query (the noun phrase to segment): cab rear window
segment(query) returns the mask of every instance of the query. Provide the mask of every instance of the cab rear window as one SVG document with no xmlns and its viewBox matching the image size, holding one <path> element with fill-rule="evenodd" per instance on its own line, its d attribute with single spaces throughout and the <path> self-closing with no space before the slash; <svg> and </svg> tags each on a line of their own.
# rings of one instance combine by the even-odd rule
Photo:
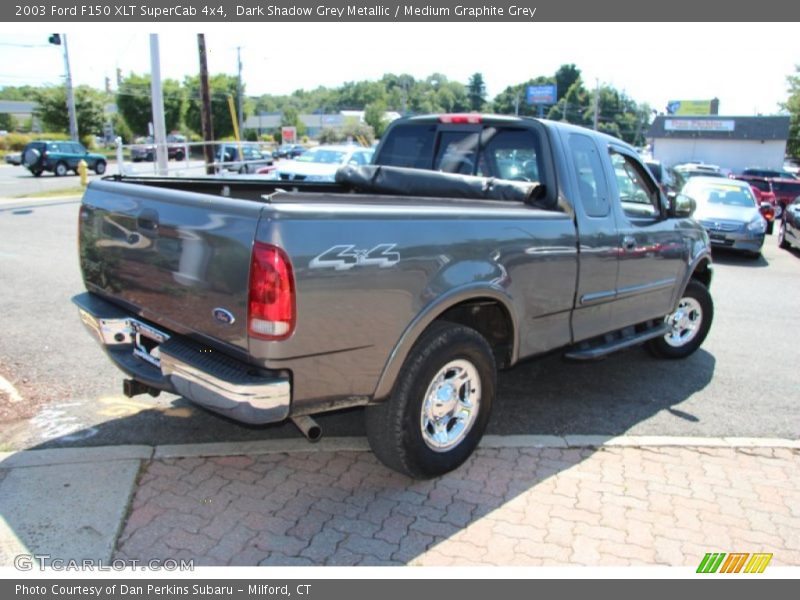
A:
<svg viewBox="0 0 800 600">
<path fill-rule="evenodd" d="M 444 172 L 522 181 L 543 181 L 542 147 L 538 132 L 525 128 L 486 126 L 438 126 L 434 124 L 408 124 L 395 126 L 382 147 L 376 163 L 380 165 L 435 170 Z"/>
</svg>

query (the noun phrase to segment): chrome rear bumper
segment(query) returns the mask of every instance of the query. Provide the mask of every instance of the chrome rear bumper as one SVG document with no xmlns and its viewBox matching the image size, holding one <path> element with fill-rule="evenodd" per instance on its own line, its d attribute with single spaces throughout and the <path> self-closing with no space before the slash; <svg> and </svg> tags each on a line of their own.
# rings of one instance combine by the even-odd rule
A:
<svg viewBox="0 0 800 600">
<path fill-rule="evenodd" d="M 154 388 L 178 394 L 204 407 L 238 421 L 253 424 L 281 421 L 288 417 L 291 403 L 291 385 L 289 373 L 257 369 L 240 361 L 132 317 L 116 306 L 89 292 L 73 297 L 73 302 L 78 306 L 83 323 L 93 334 L 115 364 L 133 378 Z M 148 343 L 142 344 L 140 338 L 146 338 Z"/>
</svg>

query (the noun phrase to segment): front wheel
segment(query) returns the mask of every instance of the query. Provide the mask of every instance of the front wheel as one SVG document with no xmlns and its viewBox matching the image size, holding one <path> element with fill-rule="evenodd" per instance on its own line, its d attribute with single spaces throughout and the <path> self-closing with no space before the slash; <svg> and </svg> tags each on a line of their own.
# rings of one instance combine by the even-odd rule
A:
<svg viewBox="0 0 800 600">
<path fill-rule="evenodd" d="M 433 324 L 419 339 L 407 357 L 391 397 L 381 404 L 366 407 L 366 426 L 369 443 L 376 456 L 390 468 L 415 478 L 429 478 L 444 474 L 460 466 L 476 448 L 487 426 L 495 394 L 496 374 L 494 355 L 486 339 L 471 328 L 447 322 Z"/>
<path fill-rule="evenodd" d="M 68 169 L 66 163 L 62 162 L 58 162 L 55 167 L 54 174 L 58 177 L 62 177 L 68 175 Z"/>
<path fill-rule="evenodd" d="M 650 341 L 647 345 L 648 349 L 655 355 L 662 358 L 675 359 L 686 358 L 696 351 L 706 338 L 713 319 L 713 301 L 707 288 L 700 282 L 696 280 L 691 280 L 684 291 L 675 311 L 664 318 L 669 331 L 664 336 Z"/>
<path fill-rule="evenodd" d="M 106 162 L 101 160 L 102 161 L 97 161 L 97 162 L 94 169 L 97 175 L 101 175 L 105 173 L 107 165 Z"/>
</svg>

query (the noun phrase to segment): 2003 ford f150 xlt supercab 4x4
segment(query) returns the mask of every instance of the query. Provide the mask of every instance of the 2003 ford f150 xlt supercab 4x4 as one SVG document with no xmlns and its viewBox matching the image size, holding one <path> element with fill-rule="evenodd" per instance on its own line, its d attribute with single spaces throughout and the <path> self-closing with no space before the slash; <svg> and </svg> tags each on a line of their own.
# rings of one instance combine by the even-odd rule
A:
<svg viewBox="0 0 800 600">
<path fill-rule="evenodd" d="M 293 419 L 308 435 L 318 434 L 309 415 L 364 404 L 367 433 L 374 452 L 387 466 L 416 477 L 432 477 L 457 467 L 470 455 L 486 429 L 495 394 L 497 368 L 509 368 L 525 358 L 562 348 L 571 359 L 591 359 L 644 342 L 658 357 L 683 358 L 694 352 L 705 339 L 714 314 L 709 289 L 712 270 L 708 238 L 702 227 L 691 219 L 691 201 L 683 196 L 669 203 L 632 148 L 615 138 L 566 124 L 532 119 L 471 114 L 416 117 L 394 122 L 377 148 L 373 165 L 342 167 L 334 184 L 204 178 L 191 179 L 112 177 L 90 183 L 79 212 L 80 263 L 88 292 L 74 298 L 85 324 L 93 331 L 114 363 L 127 374 L 126 394 L 172 392 L 234 420 L 257 424 Z"/>
</svg>

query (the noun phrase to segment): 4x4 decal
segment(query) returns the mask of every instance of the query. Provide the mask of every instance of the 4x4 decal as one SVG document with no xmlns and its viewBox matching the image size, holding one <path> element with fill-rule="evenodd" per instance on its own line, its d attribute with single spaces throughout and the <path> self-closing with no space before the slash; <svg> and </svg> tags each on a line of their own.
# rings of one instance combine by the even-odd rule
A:
<svg viewBox="0 0 800 600">
<path fill-rule="evenodd" d="M 391 251 L 397 246 L 392 243 L 382 243 L 369 250 L 363 249 L 356 249 L 355 245 L 342 244 L 331 247 L 312 259 L 309 264 L 309 268 L 332 268 L 336 270 L 348 270 L 358 266 L 376 266 L 383 268 L 394 266 L 400 261 L 400 253 Z"/>
</svg>

